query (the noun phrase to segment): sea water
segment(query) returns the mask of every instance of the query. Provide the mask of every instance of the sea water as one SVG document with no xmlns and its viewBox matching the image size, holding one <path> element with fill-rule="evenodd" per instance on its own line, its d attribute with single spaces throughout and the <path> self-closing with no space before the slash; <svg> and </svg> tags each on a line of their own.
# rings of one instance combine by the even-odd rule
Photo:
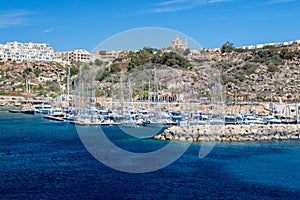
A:
<svg viewBox="0 0 300 200">
<path fill-rule="evenodd" d="M 141 174 L 136 174 L 121 172 L 110 168 L 98 161 L 86 150 L 79 137 L 74 126 L 67 122 L 58 122 L 46 120 L 41 115 L 29 115 L 0 112 L 0 199 L 300 199 L 300 141 L 239 142 L 233 143 L 217 143 L 209 154 L 201 160 L 198 156 L 201 143 L 192 144 L 182 157 L 167 167 L 157 171 Z M 150 139 L 143 139 L 126 136 L 118 127 L 105 127 L 103 129 L 109 138 L 118 146 L 131 152 L 144 152 L 153 151 L 164 146 L 169 142 Z"/>
</svg>

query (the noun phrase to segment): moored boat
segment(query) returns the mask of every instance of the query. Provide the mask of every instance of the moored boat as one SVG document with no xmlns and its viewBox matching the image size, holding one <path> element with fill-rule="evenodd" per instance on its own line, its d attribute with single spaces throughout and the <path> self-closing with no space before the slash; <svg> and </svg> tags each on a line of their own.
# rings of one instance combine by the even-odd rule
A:
<svg viewBox="0 0 300 200">
<path fill-rule="evenodd" d="M 21 112 L 24 114 L 35 114 L 35 110 L 31 107 L 25 107 L 23 108 L 22 108 Z"/>
</svg>

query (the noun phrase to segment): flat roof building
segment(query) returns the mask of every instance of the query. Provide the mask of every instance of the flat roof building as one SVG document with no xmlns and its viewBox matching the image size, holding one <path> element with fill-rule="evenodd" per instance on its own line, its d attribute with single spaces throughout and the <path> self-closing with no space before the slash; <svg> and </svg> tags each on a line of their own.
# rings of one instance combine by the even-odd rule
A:
<svg viewBox="0 0 300 200">
<path fill-rule="evenodd" d="M 55 54 L 53 49 L 49 44 L 43 43 L 31 43 L 33 42 L 23 43 L 18 42 L 14 41 L 16 42 L 9 42 L 5 44 L 0 44 L 0 60 L 3 61 L 14 61 L 18 62 L 27 61 L 54 61 L 55 59 Z"/>
</svg>

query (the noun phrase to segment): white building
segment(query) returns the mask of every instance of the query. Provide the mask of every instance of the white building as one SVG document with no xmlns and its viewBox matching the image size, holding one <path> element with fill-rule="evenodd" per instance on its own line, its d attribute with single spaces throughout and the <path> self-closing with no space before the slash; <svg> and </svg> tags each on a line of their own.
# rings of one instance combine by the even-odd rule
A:
<svg viewBox="0 0 300 200">
<path fill-rule="evenodd" d="M 53 61 L 55 60 L 55 56 L 53 48 L 49 45 L 44 43 L 31 43 L 33 42 L 25 43 L 21 43 L 14 41 L 16 42 L 9 42 L 5 44 L 0 44 L 0 61 L 14 61 L 18 62 L 27 61 Z"/>
<path fill-rule="evenodd" d="M 262 44 L 258 44 L 254 46 L 244 46 L 240 48 L 244 49 L 259 49 L 263 48 L 267 46 L 287 46 L 295 44 L 300 44 L 300 40 L 296 40 L 294 41 L 285 42 L 277 43 L 270 43 Z"/>
</svg>

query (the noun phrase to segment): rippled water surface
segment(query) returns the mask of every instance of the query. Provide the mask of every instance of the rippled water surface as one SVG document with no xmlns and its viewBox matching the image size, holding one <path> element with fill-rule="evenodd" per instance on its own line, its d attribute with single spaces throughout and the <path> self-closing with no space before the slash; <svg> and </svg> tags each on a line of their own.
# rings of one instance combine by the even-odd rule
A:
<svg viewBox="0 0 300 200">
<path fill-rule="evenodd" d="M 300 199 L 300 141 L 280 141 L 233 143 L 218 143 L 207 157 L 199 160 L 198 155 L 201 144 L 193 144 L 181 158 L 167 167 L 158 171 L 144 174 L 133 174 L 116 171 L 100 163 L 85 149 L 78 135 L 74 126 L 66 122 L 57 122 L 46 120 L 38 115 L 32 116 L 0 112 L 0 199 L 131 199 L 185 199 L 189 198 L 208 199 L 260 199 Z M 116 127 L 105 127 L 105 132 L 119 147 L 135 152 L 144 152 L 153 151 L 164 146 L 167 142 L 128 137 Z"/>
</svg>

